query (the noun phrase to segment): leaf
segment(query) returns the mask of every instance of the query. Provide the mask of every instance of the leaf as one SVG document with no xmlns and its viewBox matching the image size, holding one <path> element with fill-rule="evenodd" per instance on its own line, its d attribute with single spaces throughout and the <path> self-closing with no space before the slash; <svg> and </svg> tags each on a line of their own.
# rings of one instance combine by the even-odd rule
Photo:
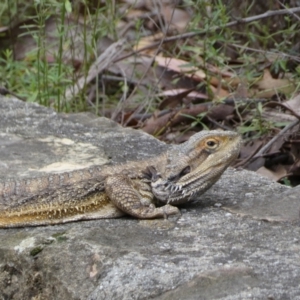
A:
<svg viewBox="0 0 300 300">
<path fill-rule="evenodd" d="M 259 91 L 256 95 L 262 98 L 268 98 L 279 93 L 287 94 L 292 93 L 295 89 L 295 83 L 286 78 L 281 79 L 277 79 L 273 78 L 269 70 L 265 68 L 264 73 L 262 79 L 257 82 L 256 85 L 258 87 Z"/>
<path fill-rule="evenodd" d="M 65 8 L 68 13 L 71 13 L 72 11 L 72 6 L 69 0 L 65 0 Z"/>
<path fill-rule="evenodd" d="M 180 104 L 185 103 L 184 98 L 189 97 L 187 96 L 203 99 L 208 99 L 208 96 L 202 93 L 196 92 L 192 94 L 190 94 L 194 91 L 194 87 L 190 89 L 178 89 L 168 90 L 161 93 L 158 95 L 163 95 L 168 96 L 159 104 L 159 109 L 163 109 L 168 106 L 168 107 L 172 108 Z"/>
<path fill-rule="evenodd" d="M 179 59 L 168 57 L 155 56 L 155 60 L 157 64 L 161 66 L 179 73 L 183 73 L 185 76 L 189 76 L 195 78 L 195 77 L 200 79 L 201 80 L 205 79 L 206 75 L 204 71 L 193 66 L 189 62 Z"/>
</svg>

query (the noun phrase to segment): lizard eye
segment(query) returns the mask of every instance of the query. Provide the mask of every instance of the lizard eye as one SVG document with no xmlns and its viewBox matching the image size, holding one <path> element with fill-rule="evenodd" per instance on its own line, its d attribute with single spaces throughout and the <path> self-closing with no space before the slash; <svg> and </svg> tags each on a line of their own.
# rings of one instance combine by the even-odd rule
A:
<svg viewBox="0 0 300 300">
<path fill-rule="evenodd" d="M 206 142 L 206 146 L 211 149 L 215 149 L 217 147 L 218 143 L 214 140 L 209 140 Z"/>
</svg>

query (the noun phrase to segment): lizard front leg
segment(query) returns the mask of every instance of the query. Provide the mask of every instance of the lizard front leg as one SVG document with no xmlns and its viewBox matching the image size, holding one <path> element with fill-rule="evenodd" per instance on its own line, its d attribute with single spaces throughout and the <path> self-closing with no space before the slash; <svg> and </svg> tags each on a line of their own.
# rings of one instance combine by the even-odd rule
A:
<svg viewBox="0 0 300 300">
<path fill-rule="evenodd" d="M 169 205 L 168 204 L 157 208 L 153 203 L 153 195 L 149 186 L 145 183 L 139 180 L 133 180 L 128 177 L 124 175 L 114 175 L 106 177 L 105 186 L 105 191 L 112 202 L 115 206 L 124 212 L 132 216 L 142 219 L 148 219 L 164 217 L 175 214 L 179 214 L 179 208 Z"/>
</svg>

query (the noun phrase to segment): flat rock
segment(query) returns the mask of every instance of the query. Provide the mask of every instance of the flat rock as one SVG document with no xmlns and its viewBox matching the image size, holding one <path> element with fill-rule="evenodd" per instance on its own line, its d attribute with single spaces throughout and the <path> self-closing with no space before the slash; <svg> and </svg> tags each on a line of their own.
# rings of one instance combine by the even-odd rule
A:
<svg viewBox="0 0 300 300">
<path fill-rule="evenodd" d="M 252 172 L 229 169 L 215 185 L 199 200 L 181 207 L 182 215 L 165 220 L 138 220 L 128 217 L 117 219 L 88 221 L 52 226 L 44 226 L 32 228 L 0 229 L 0 299 L 145 299 L 300 299 L 300 269 L 299 188 L 291 189 L 272 182 Z M 140 131 L 124 128 L 105 118 L 99 118 L 87 113 L 64 115 L 38 105 L 24 103 L 12 98 L 1 97 L 0 102 L 0 179 L 34 176 L 51 172 L 62 172 L 98 164 L 112 164 L 154 156 L 167 149 L 167 145 Z"/>
</svg>

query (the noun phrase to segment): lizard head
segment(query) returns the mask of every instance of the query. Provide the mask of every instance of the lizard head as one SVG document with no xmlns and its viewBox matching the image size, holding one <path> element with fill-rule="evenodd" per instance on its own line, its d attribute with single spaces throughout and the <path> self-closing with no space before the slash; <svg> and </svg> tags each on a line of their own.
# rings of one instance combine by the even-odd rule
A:
<svg viewBox="0 0 300 300">
<path fill-rule="evenodd" d="M 193 195 L 203 193 L 217 181 L 225 170 L 238 155 L 240 150 L 241 140 L 240 136 L 236 133 L 227 131 L 214 130 L 212 131 L 203 131 L 194 135 L 186 142 L 180 145 L 174 146 L 167 154 L 167 163 L 162 168 L 160 165 L 151 167 L 147 171 L 151 173 L 151 183 L 152 191 L 156 198 L 163 202 L 173 204 L 179 204 L 189 201 Z"/>
</svg>

